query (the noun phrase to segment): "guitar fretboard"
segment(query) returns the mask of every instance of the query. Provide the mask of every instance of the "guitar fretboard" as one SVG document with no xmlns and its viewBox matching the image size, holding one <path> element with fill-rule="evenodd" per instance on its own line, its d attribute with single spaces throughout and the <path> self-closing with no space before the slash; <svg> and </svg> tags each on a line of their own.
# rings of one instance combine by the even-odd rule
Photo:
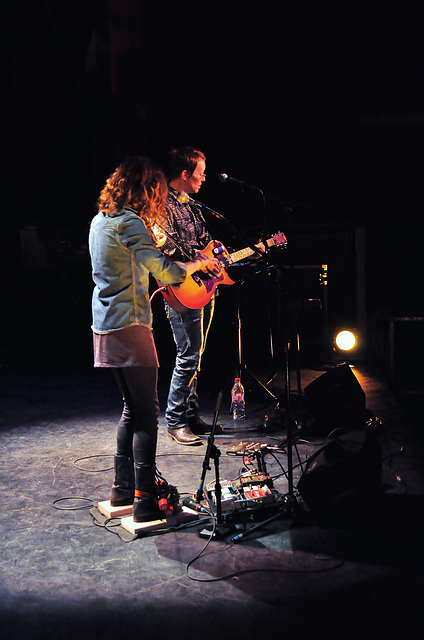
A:
<svg viewBox="0 0 424 640">
<path fill-rule="evenodd" d="M 237 251 L 231 254 L 227 258 L 230 264 L 235 263 L 255 253 L 249 246 L 247 248 Z M 273 246 L 275 243 L 273 237 L 267 240 L 268 246 Z M 260 244 L 255 245 L 259 250 L 264 251 L 265 249 L 263 243 L 258 243 Z"/>
</svg>

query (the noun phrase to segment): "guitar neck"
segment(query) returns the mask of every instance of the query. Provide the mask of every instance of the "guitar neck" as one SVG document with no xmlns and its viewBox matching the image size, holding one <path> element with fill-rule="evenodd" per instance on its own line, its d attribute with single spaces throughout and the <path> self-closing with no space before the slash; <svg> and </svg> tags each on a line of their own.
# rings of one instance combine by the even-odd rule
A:
<svg viewBox="0 0 424 640">
<path fill-rule="evenodd" d="M 254 254 L 256 252 L 248 246 L 247 248 L 237 251 L 233 253 L 228 256 L 229 263 L 232 264 L 237 262 Z M 264 247 L 263 243 L 258 243 L 260 244 L 255 245 L 260 251 L 264 251 L 265 247 Z M 271 246 L 275 243 L 271 237 L 267 242 L 268 246 Z"/>
</svg>

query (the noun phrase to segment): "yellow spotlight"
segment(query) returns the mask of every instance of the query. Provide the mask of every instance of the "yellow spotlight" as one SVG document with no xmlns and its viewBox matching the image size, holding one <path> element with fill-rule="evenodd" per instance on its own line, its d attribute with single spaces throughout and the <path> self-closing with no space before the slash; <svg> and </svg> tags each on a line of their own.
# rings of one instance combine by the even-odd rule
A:
<svg viewBox="0 0 424 640">
<path fill-rule="evenodd" d="M 338 332 L 337 333 L 335 339 L 335 344 L 338 349 L 342 351 L 350 351 L 357 346 L 357 336 L 355 332 L 351 330 L 343 330 Z"/>
</svg>

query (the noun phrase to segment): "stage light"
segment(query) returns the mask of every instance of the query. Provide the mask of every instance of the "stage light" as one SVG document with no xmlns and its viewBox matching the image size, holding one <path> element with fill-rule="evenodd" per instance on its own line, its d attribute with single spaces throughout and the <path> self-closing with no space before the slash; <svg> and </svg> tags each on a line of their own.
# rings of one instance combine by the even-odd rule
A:
<svg viewBox="0 0 424 640">
<path fill-rule="evenodd" d="M 344 329 L 336 332 L 334 340 L 335 348 L 343 352 L 350 352 L 358 347 L 358 338 L 357 334 L 355 330 L 348 329 Z"/>
</svg>

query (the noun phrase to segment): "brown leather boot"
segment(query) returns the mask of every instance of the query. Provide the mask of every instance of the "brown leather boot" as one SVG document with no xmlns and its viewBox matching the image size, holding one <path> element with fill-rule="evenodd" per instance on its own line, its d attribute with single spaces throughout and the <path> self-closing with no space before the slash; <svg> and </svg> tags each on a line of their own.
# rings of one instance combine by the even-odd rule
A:
<svg viewBox="0 0 424 640">
<path fill-rule="evenodd" d="M 185 426 L 180 428 L 168 428 L 168 436 L 177 442 L 178 444 L 183 445 L 191 446 L 192 445 L 202 445 L 202 440 L 198 436 L 194 434 L 188 426 Z"/>
<path fill-rule="evenodd" d="M 155 520 L 160 520 L 164 518 L 164 514 L 159 508 L 155 480 L 155 466 L 147 465 L 134 464 L 135 478 L 135 488 L 133 508 L 133 522 L 147 522 Z"/>
<path fill-rule="evenodd" d="M 115 455 L 114 460 L 115 479 L 110 492 L 110 504 L 113 506 L 122 506 L 132 504 L 134 500 L 134 463 L 132 458 L 122 455 Z"/>
</svg>

